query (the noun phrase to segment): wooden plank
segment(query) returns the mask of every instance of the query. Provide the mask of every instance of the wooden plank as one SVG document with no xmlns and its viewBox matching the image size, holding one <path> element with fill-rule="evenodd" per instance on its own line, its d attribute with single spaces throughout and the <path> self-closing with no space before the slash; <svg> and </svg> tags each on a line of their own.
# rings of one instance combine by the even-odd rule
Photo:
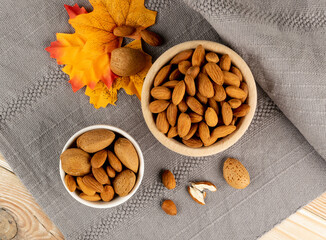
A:
<svg viewBox="0 0 326 240">
<path fill-rule="evenodd" d="M 22 184 L 16 175 L 14 175 L 4 163 L 4 159 L 0 155 L 0 207 L 8 213 L 15 219 L 18 230 L 17 234 L 14 239 L 20 240 L 41 239 L 64 239 L 62 234 L 50 220 L 33 198 L 28 191 Z"/>
</svg>

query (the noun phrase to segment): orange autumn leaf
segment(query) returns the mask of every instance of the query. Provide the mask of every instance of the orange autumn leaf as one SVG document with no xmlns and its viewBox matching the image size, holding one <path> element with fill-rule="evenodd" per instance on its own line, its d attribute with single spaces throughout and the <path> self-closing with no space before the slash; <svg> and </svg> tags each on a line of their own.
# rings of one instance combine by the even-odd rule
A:
<svg viewBox="0 0 326 240">
<path fill-rule="evenodd" d="M 77 3 L 73 6 L 71 6 L 64 4 L 64 6 L 70 18 L 71 19 L 75 18 L 78 15 L 87 13 L 86 9 L 83 7 L 80 8 Z"/>
<path fill-rule="evenodd" d="M 121 38 L 113 35 L 113 29 L 118 26 L 125 25 L 131 26 L 136 28 L 136 32 L 131 37 L 139 39 L 139 31 L 148 27 L 155 23 L 156 16 L 157 12 L 146 9 L 144 5 L 144 0 L 89 0 L 95 10 L 87 14 L 82 14 L 68 21 L 74 27 L 77 32 L 87 39 L 85 49 L 90 53 L 107 53 L 118 47 Z"/>
<path fill-rule="evenodd" d="M 89 54 L 85 49 L 86 39 L 77 33 L 69 34 L 61 33 L 57 33 L 57 41 L 51 43 L 50 47 L 46 48 L 52 58 L 56 58 L 58 64 L 65 64 L 65 66 L 62 70 L 70 77 L 69 83 L 70 83 L 74 92 L 75 92 L 87 85 L 91 88 L 95 87 L 98 81 L 102 81 L 106 86 L 110 88 L 114 80 L 117 76 L 110 70 L 109 63 L 109 55 L 105 53 L 93 54 Z M 77 4 L 73 6 L 64 5 L 71 19 L 75 18 L 77 15 L 87 13 L 85 9 L 79 7 Z"/>
<path fill-rule="evenodd" d="M 95 108 L 106 107 L 109 103 L 114 105 L 117 100 L 117 93 L 119 89 L 124 88 L 127 94 L 132 95 L 136 95 L 140 100 L 141 96 L 141 92 L 144 79 L 148 71 L 152 64 L 151 56 L 145 53 L 146 55 L 146 65 L 142 71 L 132 76 L 126 77 L 118 77 L 113 84 L 111 88 L 107 88 L 102 82 L 98 82 L 94 89 L 87 87 L 85 94 L 90 97 L 90 103 L 94 105 Z M 128 47 L 137 49 L 141 49 L 141 40 L 136 40 L 125 46 Z"/>
</svg>

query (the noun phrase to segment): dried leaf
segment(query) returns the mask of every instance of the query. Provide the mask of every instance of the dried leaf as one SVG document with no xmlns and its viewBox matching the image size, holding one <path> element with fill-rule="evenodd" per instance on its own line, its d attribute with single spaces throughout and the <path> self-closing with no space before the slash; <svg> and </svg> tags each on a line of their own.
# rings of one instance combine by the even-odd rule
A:
<svg viewBox="0 0 326 240">
<path fill-rule="evenodd" d="M 80 8 L 77 3 L 73 6 L 71 6 L 64 4 L 64 6 L 70 18 L 71 19 L 75 18 L 78 15 L 88 13 L 84 7 L 82 7 Z"/>
<path fill-rule="evenodd" d="M 82 14 L 73 19 L 68 20 L 77 32 L 87 39 L 87 42 L 84 48 L 90 53 L 97 52 L 108 53 L 119 46 L 120 37 L 113 36 L 113 29 L 117 26 L 126 25 L 131 26 L 136 28 L 136 32 L 131 37 L 140 39 L 139 34 L 140 31 L 154 24 L 156 17 L 156 12 L 146 9 L 144 5 L 144 0 L 89 0 L 95 10 L 87 14 Z"/>
</svg>

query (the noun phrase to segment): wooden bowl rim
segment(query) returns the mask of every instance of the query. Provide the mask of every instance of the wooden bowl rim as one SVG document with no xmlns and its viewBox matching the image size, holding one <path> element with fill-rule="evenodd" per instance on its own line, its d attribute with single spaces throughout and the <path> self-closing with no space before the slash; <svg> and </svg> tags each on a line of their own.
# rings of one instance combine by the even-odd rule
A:
<svg viewBox="0 0 326 240">
<path fill-rule="evenodd" d="M 194 41 L 190 41 L 178 44 L 164 52 L 154 63 L 147 74 L 146 78 L 145 78 L 142 90 L 142 97 L 141 102 L 143 115 L 146 123 L 150 131 L 159 142 L 169 149 L 177 153 L 188 156 L 197 157 L 207 156 L 219 153 L 230 147 L 238 141 L 244 134 L 248 128 L 254 116 L 257 103 L 257 91 L 255 81 L 251 71 L 249 67 L 243 59 L 238 54 L 228 47 L 219 43 L 203 40 L 198 40 Z M 206 51 L 212 51 L 221 54 L 228 54 L 230 57 L 233 65 L 240 69 L 248 86 L 248 103 L 250 106 L 250 110 L 248 114 L 240 120 L 237 130 L 228 136 L 222 139 L 210 146 L 198 148 L 191 148 L 176 140 L 169 138 L 158 130 L 154 121 L 152 114 L 149 109 L 150 97 L 150 90 L 153 84 L 154 78 L 159 70 L 175 56 L 179 52 L 189 49 L 195 49 L 200 44 L 204 47 Z"/>
</svg>

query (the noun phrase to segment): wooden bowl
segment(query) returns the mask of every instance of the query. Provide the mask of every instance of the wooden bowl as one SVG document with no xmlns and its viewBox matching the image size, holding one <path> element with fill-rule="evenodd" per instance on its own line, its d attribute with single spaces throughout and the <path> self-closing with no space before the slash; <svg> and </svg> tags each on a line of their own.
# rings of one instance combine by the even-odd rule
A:
<svg viewBox="0 0 326 240">
<path fill-rule="evenodd" d="M 158 141 L 166 147 L 175 152 L 183 155 L 197 157 L 213 155 L 225 150 L 237 142 L 242 136 L 248 128 L 253 118 L 257 103 L 257 93 L 255 81 L 250 69 L 244 60 L 235 52 L 226 46 L 215 42 L 200 40 L 196 41 L 190 41 L 179 44 L 171 48 L 162 54 L 155 62 L 150 69 L 144 81 L 142 92 L 142 98 L 141 100 L 143 116 L 150 131 Z M 182 51 L 189 49 L 195 49 L 200 44 L 204 47 L 206 51 L 212 51 L 221 54 L 228 54 L 230 57 L 233 65 L 240 69 L 243 75 L 243 79 L 247 83 L 249 92 L 247 102 L 251 108 L 249 112 L 244 118 L 243 116 L 237 125 L 237 129 L 231 134 L 208 147 L 194 148 L 189 147 L 178 141 L 172 138 L 169 138 L 157 129 L 153 116 L 149 109 L 149 105 L 151 98 L 150 91 L 153 86 L 154 79 L 158 71 L 164 66 L 177 54 Z"/>
</svg>

